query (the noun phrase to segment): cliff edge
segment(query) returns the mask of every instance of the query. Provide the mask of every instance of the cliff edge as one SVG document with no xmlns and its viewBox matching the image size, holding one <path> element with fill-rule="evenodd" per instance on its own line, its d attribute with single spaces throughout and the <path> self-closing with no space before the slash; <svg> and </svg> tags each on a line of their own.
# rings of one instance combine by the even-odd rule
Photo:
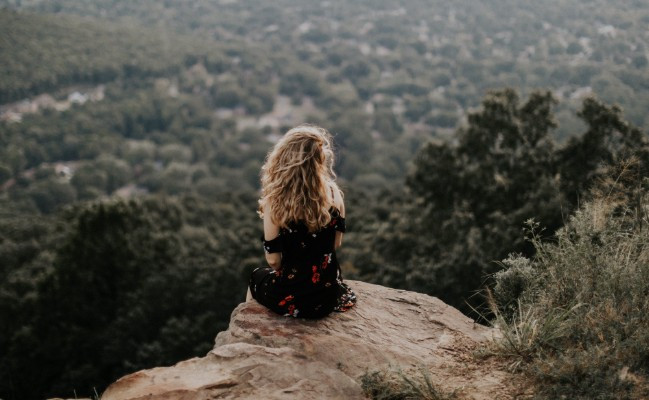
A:
<svg viewBox="0 0 649 400">
<path fill-rule="evenodd" d="M 367 371 L 397 366 L 405 370 L 422 366 L 427 368 L 434 382 L 446 390 L 456 390 L 459 398 L 478 399 L 511 398 L 516 397 L 513 379 L 495 360 L 476 359 L 471 353 L 480 343 L 491 339 L 494 333 L 491 329 L 475 323 L 454 308 L 431 296 L 355 281 L 347 281 L 359 297 L 357 305 L 347 313 L 335 313 L 321 320 L 311 321 L 278 316 L 254 301 L 242 303 L 233 310 L 229 328 L 217 335 L 214 348 L 207 355 L 180 362 L 173 366 L 142 370 L 121 378 L 108 387 L 101 400 L 170 399 L 295 399 L 364 399 L 359 378 Z"/>
</svg>

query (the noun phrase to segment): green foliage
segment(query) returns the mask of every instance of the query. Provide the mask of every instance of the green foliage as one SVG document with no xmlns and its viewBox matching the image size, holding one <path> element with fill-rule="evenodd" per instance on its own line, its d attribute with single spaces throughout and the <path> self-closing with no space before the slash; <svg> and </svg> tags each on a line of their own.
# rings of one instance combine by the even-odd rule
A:
<svg viewBox="0 0 649 400">
<path fill-rule="evenodd" d="M 214 333 L 226 328 L 231 310 L 245 297 L 245 275 L 261 260 L 256 247 L 259 227 L 254 213 L 242 213 L 231 206 L 237 199 L 253 209 L 252 198 L 234 197 L 221 203 L 208 203 L 193 197 L 172 200 L 151 197 L 135 201 L 113 201 L 92 203 L 66 211 L 66 220 L 55 220 L 67 233 L 63 237 L 51 228 L 44 232 L 45 240 L 31 245 L 33 255 L 28 258 L 27 248 L 34 235 L 27 233 L 22 238 L 14 233 L 12 241 L 1 243 L 0 250 L 8 260 L 14 259 L 10 269 L 2 272 L 11 279 L 3 280 L 0 319 L 3 327 L 2 350 L 3 367 L 0 376 L 2 398 L 39 398 L 57 395 L 90 394 L 93 388 L 102 389 L 119 377 L 139 369 L 172 364 L 180 360 L 205 354 L 211 347 Z M 233 223 L 238 227 L 236 237 L 229 229 Z"/>
<path fill-rule="evenodd" d="M 72 84 L 108 82 L 119 78 L 136 79 L 178 71 L 190 56 L 206 52 L 206 48 L 192 40 L 158 31 L 136 29 L 125 25 L 117 26 L 60 15 L 53 17 L 21 13 L 2 8 L 0 12 L 0 36 L 4 37 L 0 52 L 3 63 L 0 85 L 0 102 L 4 103 Z"/>
<path fill-rule="evenodd" d="M 517 304 L 521 295 L 529 286 L 536 276 L 536 271 L 532 268 L 530 260 L 520 255 L 509 254 L 508 258 L 499 263 L 502 269 L 493 275 L 496 283 L 491 290 L 491 294 L 497 303 L 501 305 L 500 310 L 500 315 L 507 319 L 513 318 L 513 315 L 519 308 Z"/>
<path fill-rule="evenodd" d="M 562 166 L 562 190 L 575 201 L 578 195 L 596 179 L 601 178 L 603 170 L 599 168 L 602 163 L 610 165 L 616 164 L 630 157 L 637 157 L 643 165 L 649 165 L 649 148 L 646 144 L 647 135 L 624 120 L 622 114 L 622 110 L 617 106 L 608 106 L 593 98 L 588 98 L 584 100 L 583 106 L 578 115 L 587 125 L 587 131 L 579 138 L 571 138 L 559 155 Z"/>
<path fill-rule="evenodd" d="M 622 166 L 609 169 L 609 175 L 600 182 L 589 198 L 557 233 L 555 242 L 543 242 L 535 229 L 529 238 L 536 250 L 535 258 L 511 257 L 505 264 L 509 270 L 527 270 L 531 268 L 533 272 L 519 275 L 523 289 L 517 294 L 515 311 L 510 316 L 511 300 L 499 295 L 493 296 L 491 305 L 496 317 L 494 322 L 504 335 L 493 347 L 492 351 L 511 360 L 513 366 L 532 377 L 537 382 L 537 395 L 543 398 L 607 399 L 620 398 L 645 398 L 649 392 L 646 382 L 649 372 L 646 329 L 649 312 L 646 297 L 649 286 L 649 238 L 647 226 L 649 211 L 649 181 L 642 175 L 637 163 L 627 163 Z M 509 272 L 494 274 L 497 288 L 508 286 Z"/>
<path fill-rule="evenodd" d="M 253 128 L 239 134 L 225 122 L 212 117 L 207 110 L 208 99 L 200 101 L 186 97 L 172 98 L 154 89 L 126 90 L 114 88 L 112 101 L 83 105 L 70 112 L 51 115 L 34 115 L 17 124 L 0 126 L 0 142 L 9 145 L 0 149 L 0 156 L 16 160 L 18 170 L 9 177 L 18 177 L 24 184 L 10 186 L 0 194 L 16 200 L 26 196 L 44 213 L 52 212 L 59 206 L 112 194 L 119 189 L 173 194 L 196 190 L 190 179 L 197 170 L 206 176 L 217 178 L 236 191 L 250 190 L 257 185 L 257 172 L 252 179 L 244 179 L 251 186 L 242 186 L 241 168 L 252 166 L 260 167 L 269 144 L 261 130 Z M 68 177 L 42 177 L 35 173 L 44 168 L 64 167 L 71 171 Z M 39 154 L 38 158 L 30 157 L 18 148 L 27 147 Z"/>
<path fill-rule="evenodd" d="M 300 98 L 305 95 L 308 96 L 316 96 L 320 94 L 321 90 L 321 84 L 318 72 L 316 69 L 305 66 L 300 67 L 296 66 L 292 66 L 292 68 L 285 72 L 284 77 L 280 85 L 280 93 L 298 98 Z"/>
<path fill-rule="evenodd" d="M 579 194 L 584 192 L 600 174 L 599 167 L 630 155 L 638 157 L 641 171 L 649 171 L 648 141 L 642 133 L 621 119 L 619 108 L 606 106 L 591 97 L 585 100 L 580 115 L 588 125 L 588 131 L 561 148 L 553 141 L 551 133 L 556 126 L 552 108 L 557 103 L 549 92 L 535 92 L 522 105 L 513 89 L 491 92 L 485 99 L 481 110 L 469 115 L 467 127 L 457 131 L 457 145 L 444 142 L 433 142 L 426 145 L 415 160 L 415 167 L 407 178 L 409 203 L 401 206 L 401 213 L 408 216 L 392 220 L 390 231 L 376 239 L 373 249 L 385 260 L 365 264 L 362 271 L 368 280 L 429 293 L 465 310 L 479 306 L 480 299 L 469 299 L 471 306 L 466 305 L 468 294 L 481 286 L 486 275 L 497 271 L 501 266 L 491 261 L 504 258 L 512 251 L 530 256 L 535 250 L 520 234 L 524 221 L 534 218 L 547 228 L 550 235 L 564 224 L 562 214 L 576 207 Z M 524 278 L 527 272 L 519 269 L 508 274 L 509 282 L 503 281 L 498 295 L 508 296 L 505 291 L 517 290 L 514 280 Z M 571 155 L 585 148 L 581 162 Z"/>
<path fill-rule="evenodd" d="M 73 202 L 76 198 L 76 194 L 74 188 L 65 181 L 53 180 L 43 180 L 32 185 L 28 193 L 37 208 L 43 213 L 51 213 L 59 207 Z"/>
<path fill-rule="evenodd" d="M 463 300 L 482 283 L 483 276 L 502 267 L 496 261 L 515 251 L 531 257 L 535 249 L 519 235 L 523 221 L 534 216 L 553 233 L 593 180 L 601 176 L 601 166 L 633 154 L 647 166 L 645 134 L 624 121 L 620 109 L 592 99 L 584 101 L 579 121 L 571 110 L 577 109 L 578 89 L 590 86 L 606 100 L 623 104 L 627 119 L 647 127 L 647 83 L 644 25 L 632 22 L 647 19 L 645 4 L 611 8 L 609 0 L 578 5 L 557 0 L 541 4 L 461 0 L 455 3 L 413 1 L 403 5 L 403 13 L 387 1 L 332 3 L 278 1 L 262 5 L 258 0 L 225 3 L 193 2 L 61 0 L 25 2 L 0 0 L 1 56 L 0 103 L 45 93 L 60 101 L 74 90 L 103 83 L 104 100 L 73 105 L 65 112 L 46 107 L 16 123 L 0 122 L 0 257 L 3 261 L 0 299 L 3 333 L 0 337 L 1 377 L 2 397 L 15 371 L 27 371 L 46 358 L 48 367 L 37 380 L 46 391 L 56 381 L 63 390 L 102 383 L 140 367 L 172 362 L 200 352 L 227 320 L 234 302 L 226 289 L 208 304 L 205 293 L 219 293 L 209 280 L 236 264 L 259 256 L 248 236 L 260 226 L 241 210 L 254 210 L 259 168 L 274 139 L 290 122 L 282 117 L 275 120 L 281 127 L 263 127 L 259 116 L 272 110 L 326 126 L 336 137 L 339 179 L 346 195 L 350 229 L 340 253 L 345 275 L 433 294 L 468 311 Z M 503 318 L 529 321 L 529 333 L 547 324 L 541 315 L 518 308 L 520 293 L 527 293 L 536 274 L 521 264 L 503 271 L 494 290 Z M 129 302 L 120 295 L 112 306 L 97 299 L 100 294 L 129 291 L 128 282 L 112 276 L 112 292 L 102 269 L 88 268 L 71 258 L 102 263 L 94 250 L 123 262 L 100 264 L 131 277 L 138 286 L 128 298 L 142 304 L 135 314 L 116 320 L 93 314 L 82 302 L 109 310 Z M 116 220 L 99 222 L 96 235 L 74 236 L 77 216 L 100 221 L 98 207 L 75 202 L 145 192 L 163 195 L 199 195 L 203 200 L 159 200 L 105 206 Z M 64 292 L 54 282 L 84 286 L 60 304 L 75 312 L 43 330 L 53 336 L 51 358 L 38 348 L 49 341 L 35 326 L 44 323 Z M 484 99 L 481 111 L 468 113 L 487 89 L 509 85 L 527 93 L 530 87 L 547 87 L 562 101 L 557 104 L 547 92 L 535 92 L 523 103 L 514 90 L 494 92 Z M 55 345 L 70 352 L 73 339 L 81 343 L 80 347 L 91 355 L 97 345 L 108 345 L 97 366 L 75 354 L 70 368 Z M 151 300 L 163 293 L 193 293 L 185 303 L 175 306 Z M 219 303 L 225 312 L 208 314 L 198 324 L 189 306 L 204 307 Z M 466 119 L 468 123 L 449 143 L 437 140 L 425 147 L 410 165 L 421 144 L 448 134 Z M 616 20 L 615 34 L 599 33 L 602 21 Z M 69 220 L 58 218 L 57 209 L 75 205 Z M 289 96 L 293 108 L 281 109 L 277 94 Z M 161 270 L 156 281 L 148 271 L 151 260 Z M 210 257 L 230 263 L 204 266 Z M 552 141 L 555 135 L 569 140 L 564 147 Z M 132 244 L 141 242 L 145 249 L 139 256 Z M 51 173 L 61 167 L 70 167 L 70 174 Z M 117 332 L 112 343 L 103 330 Z M 401 186 L 409 167 L 408 189 Z M 562 126 L 555 128 L 554 107 Z M 555 307 L 558 316 L 570 307 Z M 576 366 L 588 365 L 574 355 Z M 14 361 L 23 351 L 26 361 Z"/>
<path fill-rule="evenodd" d="M 126 49 L 137 61 L 120 68 L 98 64 L 98 68 L 84 68 L 94 60 L 75 54 L 65 54 L 80 77 L 99 75 L 106 69 L 121 76 L 122 70 L 133 69 L 138 73 L 160 59 L 173 60 L 174 70 L 178 65 L 176 55 L 188 52 L 183 61 L 187 65 L 202 63 L 209 72 L 216 75 L 232 69 L 263 65 L 268 57 L 277 56 L 276 67 L 270 72 L 263 67 L 256 71 L 264 76 L 261 87 L 272 81 L 301 93 L 316 81 L 303 79 L 305 75 L 293 75 L 296 70 L 317 69 L 321 74 L 349 81 L 363 99 L 375 101 L 374 95 L 392 87 L 395 100 L 412 93 L 421 101 L 440 100 L 450 110 L 478 106 L 480 96 L 490 88 L 512 86 L 525 92 L 534 87 L 551 88 L 561 99 L 560 112 L 578 108 L 578 90 L 591 87 L 606 101 L 622 104 L 631 122 L 646 129 L 649 125 L 645 111 L 649 100 L 644 82 L 648 81 L 645 50 L 648 45 L 641 22 L 649 17 L 648 5 L 637 1 L 620 8 L 610 0 L 600 0 L 585 4 L 553 0 L 539 5 L 490 0 L 476 4 L 470 0 L 461 0 L 452 7 L 442 1 L 425 2 L 418 0 L 403 5 L 403 13 L 390 8 L 388 3 L 367 2 L 322 4 L 311 0 L 298 3 L 282 0 L 269 5 L 258 0 L 249 0 L 242 4 L 205 3 L 198 6 L 187 0 L 171 2 L 109 0 L 98 3 L 91 0 L 58 0 L 29 2 L 5 0 L 1 3 L 16 9 L 55 15 L 57 19 L 69 16 L 78 17 L 65 22 L 74 30 L 80 25 L 78 15 L 101 28 L 102 33 L 85 36 L 108 40 L 107 47 L 118 62 L 128 60 L 121 56 Z M 145 37 L 150 48 L 140 46 L 137 34 L 125 39 L 123 50 L 114 49 L 114 33 L 107 22 L 119 27 L 119 31 L 136 32 Z M 206 50 L 201 43 L 211 42 L 210 48 L 220 47 L 226 41 L 240 44 L 225 55 Z M 243 107 L 250 110 L 258 108 L 257 95 L 241 97 Z M 63 43 L 79 44 L 74 35 L 63 35 Z M 452 124 L 451 115 L 442 115 L 437 123 Z M 575 134 L 567 127 L 560 127 L 561 137 Z M 255 55 L 248 54 L 244 49 L 259 45 Z M 88 48 L 80 47 L 94 55 L 101 47 Z M 161 46 L 158 37 L 164 37 L 170 44 Z M 301 82 L 298 86 L 289 82 L 293 76 Z M 249 9 L 260 9 L 263 13 L 250 14 Z M 42 67 L 39 76 L 50 76 Z M 55 58 L 51 64 L 58 66 L 62 61 Z M 255 73 L 242 82 L 255 80 Z M 190 40 L 174 38 L 179 33 Z M 131 54 L 129 48 L 142 51 Z M 305 76 L 321 79 L 317 75 L 309 74 Z"/>
</svg>

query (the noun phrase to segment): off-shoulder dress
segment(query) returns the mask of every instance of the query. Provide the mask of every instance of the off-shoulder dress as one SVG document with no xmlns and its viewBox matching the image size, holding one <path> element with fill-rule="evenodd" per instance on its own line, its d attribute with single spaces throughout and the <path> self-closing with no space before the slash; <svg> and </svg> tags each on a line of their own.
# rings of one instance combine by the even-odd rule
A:
<svg viewBox="0 0 649 400">
<path fill-rule="evenodd" d="M 263 233 L 261 239 L 265 252 L 270 253 L 282 252 L 281 267 L 277 272 L 269 267 L 257 267 L 251 274 L 249 284 L 252 296 L 260 303 L 275 312 L 284 316 L 308 318 L 321 318 L 334 311 L 345 312 L 356 303 L 356 295 L 343 280 L 334 245 L 336 231 L 346 232 L 345 219 L 334 206 L 328 210 L 332 218 L 329 223 L 316 232 L 310 233 L 303 222 L 297 222 L 281 228 L 277 237 L 271 240 L 265 240 Z"/>
</svg>

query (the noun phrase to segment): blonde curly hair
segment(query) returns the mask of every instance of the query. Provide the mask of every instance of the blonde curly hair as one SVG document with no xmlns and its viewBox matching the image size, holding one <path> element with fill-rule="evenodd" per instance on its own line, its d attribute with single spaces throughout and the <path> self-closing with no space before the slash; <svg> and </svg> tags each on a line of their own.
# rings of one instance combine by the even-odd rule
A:
<svg viewBox="0 0 649 400">
<path fill-rule="evenodd" d="M 336 175 L 333 169 L 334 155 L 330 132 L 318 126 L 306 124 L 291 129 L 281 138 L 267 155 L 261 170 L 261 196 L 257 213 L 263 218 L 265 204 L 270 208 L 271 221 L 280 227 L 287 227 L 290 222 L 303 221 L 311 233 L 317 231 L 330 222 L 329 208 L 335 204 L 330 188 L 344 195 L 335 181 Z"/>
</svg>

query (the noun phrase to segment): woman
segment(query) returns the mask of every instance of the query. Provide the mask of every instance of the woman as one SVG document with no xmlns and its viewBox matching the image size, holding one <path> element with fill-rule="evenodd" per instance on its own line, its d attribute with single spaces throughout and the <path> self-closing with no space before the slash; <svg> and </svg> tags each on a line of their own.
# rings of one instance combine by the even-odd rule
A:
<svg viewBox="0 0 649 400">
<path fill-rule="evenodd" d="M 325 129 L 311 125 L 301 125 L 288 131 L 267 156 L 261 175 L 262 191 L 258 213 L 263 220 L 264 233 L 261 238 L 269 267 L 256 268 L 251 274 L 248 295 L 276 313 L 286 316 L 308 318 L 321 318 L 334 311 L 345 311 L 355 304 L 356 296 L 343 281 L 335 250 L 341 245 L 345 226 L 345 211 L 342 193 L 335 182 L 335 174 L 333 170 L 334 156 L 331 145 L 331 136 Z"/>
</svg>

